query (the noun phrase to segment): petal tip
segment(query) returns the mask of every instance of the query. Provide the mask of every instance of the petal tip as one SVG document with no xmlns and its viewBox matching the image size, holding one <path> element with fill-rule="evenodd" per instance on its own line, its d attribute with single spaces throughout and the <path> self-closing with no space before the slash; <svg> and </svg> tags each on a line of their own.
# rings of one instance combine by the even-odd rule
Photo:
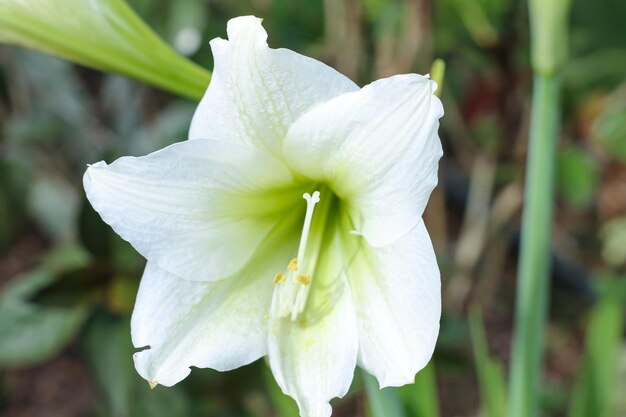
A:
<svg viewBox="0 0 626 417">
<path fill-rule="evenodd" d="M 227 33 L 229 41 L 253 40 L 266 46 L 267 34 L 262 25 L 262 19 L 252 15 L 242 16 L 234 18 L 228 21 L 227 26 Z"/>
<path fill-rule="evenodd" d="M 92 177 L 97 174 L 103 172 L 103 169 L 109 167 L 109 165 L 104 161 L 100 161 L 92 164 L 87 164 L 87 166 L 83 179 L 84 183 L 85 182 L 94 178 Z"/>
<path fill-rule="evenodd" d="M 400 375 L 385 375 L 380 378 L 377 378 L 379 385 L 379 389 L 383 390 L 382 389 L 390 387 L 400 387 L 406 385 L 413 384 L 415 381 L 415 377 L 418 371 L 414 372 L 410 372 Z"/>
<path fill-rule="evenodd" d="M 108 166 L 108 164 L 104 161 L 100 161 L 92 164 L 86 164 L 88 170 L 92 168 L 100 168 Z"/>
<path fill-rule="evenodd" d="M 87 194 L 88 199 L 91 193 L 94 180 L 97 180 L 98 175 L 105 173 L 104 169 L 110 166 L 104 161 L 100 161 L 93 164 L 87 164 L 87 168 L 83 176 L 83 187 Z"/>
<path fill-rule="evenodd" d="M 155 352 L 151 349 L 133 353 L 133 360 L 136 370 L 141 377 L 145 379 L 152 388 L 161 385 L 167 387 L 171 387 L 186 378 L 191 372 L 191 368 L 185 363 L 159 362 L 159 358 L 155 357 Z"/>
</svg>

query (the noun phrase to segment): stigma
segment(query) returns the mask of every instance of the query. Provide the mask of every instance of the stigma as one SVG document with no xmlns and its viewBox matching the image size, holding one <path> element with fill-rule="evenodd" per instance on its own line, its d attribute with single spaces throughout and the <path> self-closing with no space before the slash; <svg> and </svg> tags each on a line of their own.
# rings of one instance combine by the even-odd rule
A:
<svg viewBox="0 0 626 417">
<path fill-rule="evenodd" d="M 311 229 L 311 225 L 316 204 L 320 201 L 320 194 L 318 190 L 311 194 L 306 193 L 302 196 L 306 201 L 307 207 L 298 249 L 297 256 L 289 261 L 286 266 L 286 272 L 278 272 L 273 278 L 273 282 L 275 286 L 270 311 L 270 315 L 274 317 L 289 317 L 294 322 L 304 309 L 310 288 L 312 277 L 305 272 L 313 269 L 314 265 L 307 265 L 305 257 L 306 255 L 306 249 Z"/>
</svg>

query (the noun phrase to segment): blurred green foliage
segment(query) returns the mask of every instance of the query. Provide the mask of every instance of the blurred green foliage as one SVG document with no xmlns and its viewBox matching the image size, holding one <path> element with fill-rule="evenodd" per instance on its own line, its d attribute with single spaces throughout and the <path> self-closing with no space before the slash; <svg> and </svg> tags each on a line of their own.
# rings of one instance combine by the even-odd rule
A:
<svg viewBox="0 0 626 417">
<path fill-rule="evenodd" d="M 363 382 L 367 393 L 368 405 L 366 415 L 369 417 L 406 417 L 406 413 L 402 406 L 398 392 L 392 388 L 380 388 L 377 380 L 372 376 L 363 371 L 362 374 Z"/>
<path fill-rule="evenodd" d="M 436 372 L 434 362 L 430 362 L 426 367 L 417 374 L 413 384 L 406 385 L 397 389 L 400 395 L 400 399 L 407 415 L 414 417 L 436 417 L 440 416 Z"/>
<path fill-rule="evenodd" d="M 614 219 L 604 224 L 601 235 L 603 242 L 602 255 L 606 263 L 615 267 L 620 267 L 626 265 L 626 216 L 622 216 Z"/>
<path fill-rule="evenodd" d="M 626 303 L 626 287 L 623 280 L 608 279 L 605 286 L 602 290 L 601 300 L 592 312 L 587 328 L 585 356 L 582 363 L 576 383 L 572 392 L 569 413 L 569 417 L 596 416 L 600 417 L 619 416 L 623 410 L 619 410 L 615 399 L 620 396 L 620 392 L 616 388 L 620 369 L 617 365 L 624 350 L 624 307 Z"/>
<path fill-rule="evenodd" d="M 191 408 L 190 399 L 180 387 L 176 387 L 169 389 L 162 388 L 152 391 L 146 382 L 137 378 L 132 361 L 132 356 L 135 350 L 129 340 L 130 328 L 128 317 L 112 317 L 103 313 L 98 313 L 93 318 L 82 339 L 81 347 L 88 365 L 93 373 L 95 381 L 104 400 L 96 411 L 95 415 L 117 417 L 132 417 L 153 416 L 157 417 L 186 416 L 191 414 Z"/>
<path fill-rule="evenodd" d="M 41 267 L 13 280 L 5 287 L 0 300 L 0 336 L 0 365 L 23 366 L 37 364 L 58 353 L 79 330 L 86 318 L 88 311 L 85 305 L 78 305 L 67 308 L 34 304 L 30 302 L 32 297 L 39 291 L 54 280 L 55 273 L 85 264 L 86 260 L 84 255 L 73 248 L 49 254 L 50 259 L 43 263 Z"/>
<path fill-rule="evenodd" d="M 557 187 L 560 194 L 569 205 L 578 208 L 587 208 L 592 204 L 598 185 L 598 170 L 594 158 L 585 150 L 575 146 L 569 146 L 561 149 L 557 159 Z"/>
<path fill-rule="evenodd" d="M 610 155 L 622 162 L 626 162 L 626 85 L 624 85 L 607 99 L 606 110 L 594 123 L 594 133 L 601 146 L 603 146 Z"/>
<path fill-rule="evenodd" d="M 471 334 L 472 343 L 480 388 L 482 411 L 485 417 L 496 417 L 506 415 L 506 394 L 505 389 L 506 385 L 502 365 L 499 361 L 495 360 L 490 356 L 487 339 L 485 332 L 482 313 L 478 306 L 473 306 L 469 314 L 469 323 Z"/>
</svg>

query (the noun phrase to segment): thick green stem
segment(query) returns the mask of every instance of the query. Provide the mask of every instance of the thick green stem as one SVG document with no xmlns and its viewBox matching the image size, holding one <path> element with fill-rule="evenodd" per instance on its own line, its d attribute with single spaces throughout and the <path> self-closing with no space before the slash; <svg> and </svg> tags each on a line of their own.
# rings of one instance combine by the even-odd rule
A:
<svg viewBox="0 0 626 417">
<path fill-rule="evenodd" d="M 372 417 L 406 417 L 403 407 L 397 392 L 392 388 L 380 389 L 378 384 L 375 378 L 363 371 L 361 373 L 367 394 L 367 416 Z"/>
<path fill-rule="evenodd" d="M 535 74 L 529 144 L 529 155 L 527 161 L 527 176 L 523 219 L 521 249 L 518 272 L 515 326 L 512 354 L 509 412 L 508 417 L 533 417 L 537 415 L 544 344 L 544 337 L 549 289 L 550 247 L 553 206 L 555 158 L 556 143 L 557 139 L 559 83 L 558 77 L 553 74 Z"/>
</svg>

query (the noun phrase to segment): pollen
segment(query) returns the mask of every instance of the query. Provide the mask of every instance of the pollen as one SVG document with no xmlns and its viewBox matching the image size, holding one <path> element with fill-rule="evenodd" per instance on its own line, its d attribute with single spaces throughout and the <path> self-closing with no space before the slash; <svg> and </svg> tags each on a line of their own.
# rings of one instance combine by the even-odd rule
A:
<svg viewBox="0 0 626 417">
<path fill-rule="evenodd" d="M 284 282 L 286 280 L 286 276 L 281 272 L 279 272 L 273 277 L 273 281 L 276 285 L 277 284 Z"/>
<path fill-rule="evenodd" d="M 296 280 L 302 284 L 303 285 L 308 285 L 310 282 L 310 276 L 300 274 L 296 276 Z"/>
<path fill-rule="evenodd" d="M 289 271 L 297 271 L 298 269 L 298 260 L 299 259 L 295 258 L 291 260 L 288 265 L 287 268 Z"/>
</svg>

